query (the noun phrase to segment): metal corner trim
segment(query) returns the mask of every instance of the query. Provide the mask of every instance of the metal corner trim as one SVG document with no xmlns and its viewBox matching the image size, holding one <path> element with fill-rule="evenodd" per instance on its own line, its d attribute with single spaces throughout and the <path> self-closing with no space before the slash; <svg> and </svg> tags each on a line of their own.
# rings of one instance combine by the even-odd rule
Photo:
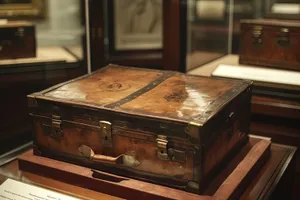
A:
<svg viewBox="0 0 300 200">
<path fill-rule="evenodd" d="M 185 129 L 186 134 L 192 138 L 193 139 L 200 140 L 200 127 L 204 126 L 203 125 L 203 124 L 197 121 L 191 121 L 187 124 L 186 131 Z"/>
</svg>

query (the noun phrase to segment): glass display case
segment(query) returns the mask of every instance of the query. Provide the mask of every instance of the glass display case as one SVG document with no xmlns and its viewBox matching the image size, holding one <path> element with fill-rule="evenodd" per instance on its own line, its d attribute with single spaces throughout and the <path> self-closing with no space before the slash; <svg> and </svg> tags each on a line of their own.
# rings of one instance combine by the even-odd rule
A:
<svg viewBox="0 0 300 200">
<path fill-rule="evenodd" d="M 0 130 L 0 143 L 5 145 L 1 145 L 0 152 L 5 151 L 12 146 L 18 145 L 31 140 L 31 122 L 28 115 L 27 106 L 27 95 L 31 93 L 40 91 L 54 85 L 71 79 L 87 73 L 87 69 L 85 51 L 85 39 L 86 28 L 84 20 L 84 1 L 78 0 L 6 0 L 0 2 L 0 84 L 1 99 L 0 101 L 1 117 Z M 33 51 L 30 55 L 26 56 L 28 51 Z"/>
<path fill-rule="evenodd" d="M 222 57 L 227 58 L 231 56 L 232 64 L 239 65 L 239 57 L 241 49 L 241 20 L 252 20 L 252 23 L 255 24 L 255 19 L 259 19 L 265 25 L 271 26 L 271 24 L 280 23 L 281 30 L 275 31 L 276 36 L 274 40 L 281 40 L 291 36 L 290 30 L 293 23 L 297 24 L 300 16 L 300 5 L 298 1 L 292 0 L 269 0 L 265 1 L 251 0 L 252 1 L 236 0 L 229 1 L 221 0 L 208 1 L 200 0 L 188 1 L 188 11 L 187 26 L 188 28 L 186 42 L 187 40 L 186 62 L 186 72 L 192 73 L 193 69 L 199 68 L 205 69 L 206 64 L 208 64 Z M 255 31 L 254 29 L 262 26 L 260 25 L 254 26 L 252 33 L 253 38 L 262 37 L 263 31 Z M 287 53 L 286 47 L 278 50 L 278 52 Z M 283 30 L 287 31 L 284 38 L 283 37 Z M 273 45 L 273 49 L 278 47 Z M 277 37 L 282 37 L 281 39 Z"/>
<path fill-rule="evenodd" d="M 194 1 L 187 1 L 188 6 L 187 29 L 187 49 L 186 68 L 186 72 L 200 65 L 204 64 L 217 58 L 223 56 L 229 52 L 231 47 L 230 40 L 231 35 L 232 17 L 231 10 L 232 6 L 232 2 L 223 0 L 216 0 L 212 1 L 202 0 L 198 0 Z"/>
<path fill-rule="evenodd" d="M 187 60 L 186 65 L 187 73 L 195 75 L 206 76 L 213 76 L 218 78 L 245 79 L 253 81 L 252 98 L 252 105 L 253 121 L 260 124 L 276 122 L 279 126 L 286 126 L 292 128 L 288 131 L 299 129 L 298 115 L 300 98 L 299 94 L 300 66 L 298 50 L 299 48 L 299 29 L 300 25 L 299 21 L 300 13 L 299 1 L 293 0 L 289 0 L 245 1 L 241 0 L 229 1 L 203 1 L 199 0 L 189 4 L 189 11 L 187 43 L 188 49 L 186 56 Z M 201 11 L 201 5 L 204 8 L 210 6 L 219 10 L 219 15 L 213 15 L 209 12 L 195 15 L 195 9 Z M 271 134 L 266 130 L 261 130 L 262 124 L 260 128 L 256 126 L 251 127 L 253 131 L 258 131 L 271 137 L 275 137 L 277 133 Z M 292 138 L 283 136 L 283 137 L 290 145 Z M 222 23 L 216 23 L 216 19 L 223 19 Z M 208 23 L 203 18 L 208 19 L 215 23 Z M 242 59 L 251 57 L 251 62 Z M 196 20 L 202 16 L 202 20 Z M 228 9 L 232 11 L 227 14 Z M 262 60 L 266 62 L 259 62 Z"/>
<path fill-rule="evenodd" d="M 188 6 L 187 31 L 187 47 L 186 68 L 186 72 L 204 64 L 231 53 L 237 54 L 239 47 L 240 21 L 242 19 L 254 19 L 263 17 L 266 12 L 265 10 L 266 5 L 263 1 L 257 0 L 196 0 L 192 1 L 187 1 Z"/>
</svg>

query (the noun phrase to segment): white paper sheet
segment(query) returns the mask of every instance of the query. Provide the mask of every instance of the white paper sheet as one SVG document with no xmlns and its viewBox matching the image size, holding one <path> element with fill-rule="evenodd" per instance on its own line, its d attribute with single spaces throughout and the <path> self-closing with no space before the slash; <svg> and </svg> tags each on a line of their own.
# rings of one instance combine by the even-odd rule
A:
<svg viewBox="0 0 300 200">
<path fill-rule="evenodd" d="M 79 200 L 79 199 L 64 195 L 49 190 L 43 189 L 42 188 L 30 185 L 10 179 L 7 179 L 0 187 L 0 200 L 52 200 Z"/>
<path fill-rule="evenodd" d="M 227 65 L 221 64 L 213 71 L 212 75 L 215 76 L 228 78 L 245 79 L 255 81 L 282 84 L 300 86 L 300 72 L 296 72 L 292 71 L 275 69 L 263 68 L 259 67 L 239 66 Z"/>
<path fill-rule="evenodd" d="M 272 13 L 281 14 L 300 14 L 300 4 L 290 3 L 292 4 L 282 3 L 276 3 L 272 6 L 271 11 Z"/>
</svg>

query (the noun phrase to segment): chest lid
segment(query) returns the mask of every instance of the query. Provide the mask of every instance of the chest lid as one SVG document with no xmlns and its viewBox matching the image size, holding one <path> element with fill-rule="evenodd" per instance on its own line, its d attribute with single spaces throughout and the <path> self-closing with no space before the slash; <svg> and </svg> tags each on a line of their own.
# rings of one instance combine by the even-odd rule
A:
<svg viewBox="0 0 300 200">
<path fill-rule="evenodd" d="M 264 31 L 269 31 L 269 33 L 277 33 L 281 34 L 286 35 L 290 33 L 293 33 L 298 35 L 300 32 L 300 21 L 283 20 L 267 19 L 249 19 L 245 20 L 241 20 L 241 30 L 248 31 L 250 28 L 253 32 L 254 37 L 255 35 L 263 32 Z"/>
<path fill-rule="evenodd" d="M 247 19 L 243 20 L 240 20 L 241 24 L 258 25 L 270 26 L 274 26 L 283 27 L 281 26 L 287 27 L 291 27 L 300 28 L 300 23 L 299 21 L 291 20 L 287 20 L 269 19 Z"/>
<path fill-rule="evenodd" d="M 41 92 L 29 96 L 39 100 L 43 100 L 72 105 L 76 107 L 81 107 L 99 110 L 103 110 L 156 119 L 164 119 L 170 121 L 189 123 L 193 121 L 203 125 L 209 118 L 213 116 L 236 96 L 249 87 L 249 82 L 233 80 L 227 80 L 188 75 L 176 72 L 135 68 L 115 65 L 110 65 L 91 74 L 79 78 L 53 87 Z"/>
</svg>

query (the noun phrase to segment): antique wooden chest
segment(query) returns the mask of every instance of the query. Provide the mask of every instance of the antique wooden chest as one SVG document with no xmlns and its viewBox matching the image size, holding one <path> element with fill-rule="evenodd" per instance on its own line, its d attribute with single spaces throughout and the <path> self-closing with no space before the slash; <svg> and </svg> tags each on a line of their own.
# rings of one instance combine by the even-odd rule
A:
<svg viewBox="0 0 300 200">
<path fill-rule="evenodd" d="M 0 59 L 10 59 L 25 58 L 29 58 L 36 57 L 36 40 L 35 27 L 32 23 L 24 21 L 13 21 L 4 24 L 0 24 Z"/>
<path fill-rule="evenodd" d="M 28 103 L 34 126 L 34 151 L 36 155 L 40 155 L 110 172 L 198 193 L 202 186 L 219 168 L 223 168 L 225 160 L 247 141 L 249 129 L 251 86 L 250 82 L 191 76 L 175 72 L 135 68 L 113 65 L 108 66 L 93 73 L 34 94 L 28 95 Z"/>
<path fill-rule="evenodd" d="M 244 64 L 255 65 L 278 68 L 288 69 L 295 70 L 300 70 L 300 22 L 298 21 L 277 20 L 271 19 L 259 19 L 255 20 L 241 20 L 240 57 L 240 64 Z"/>
</svg>

